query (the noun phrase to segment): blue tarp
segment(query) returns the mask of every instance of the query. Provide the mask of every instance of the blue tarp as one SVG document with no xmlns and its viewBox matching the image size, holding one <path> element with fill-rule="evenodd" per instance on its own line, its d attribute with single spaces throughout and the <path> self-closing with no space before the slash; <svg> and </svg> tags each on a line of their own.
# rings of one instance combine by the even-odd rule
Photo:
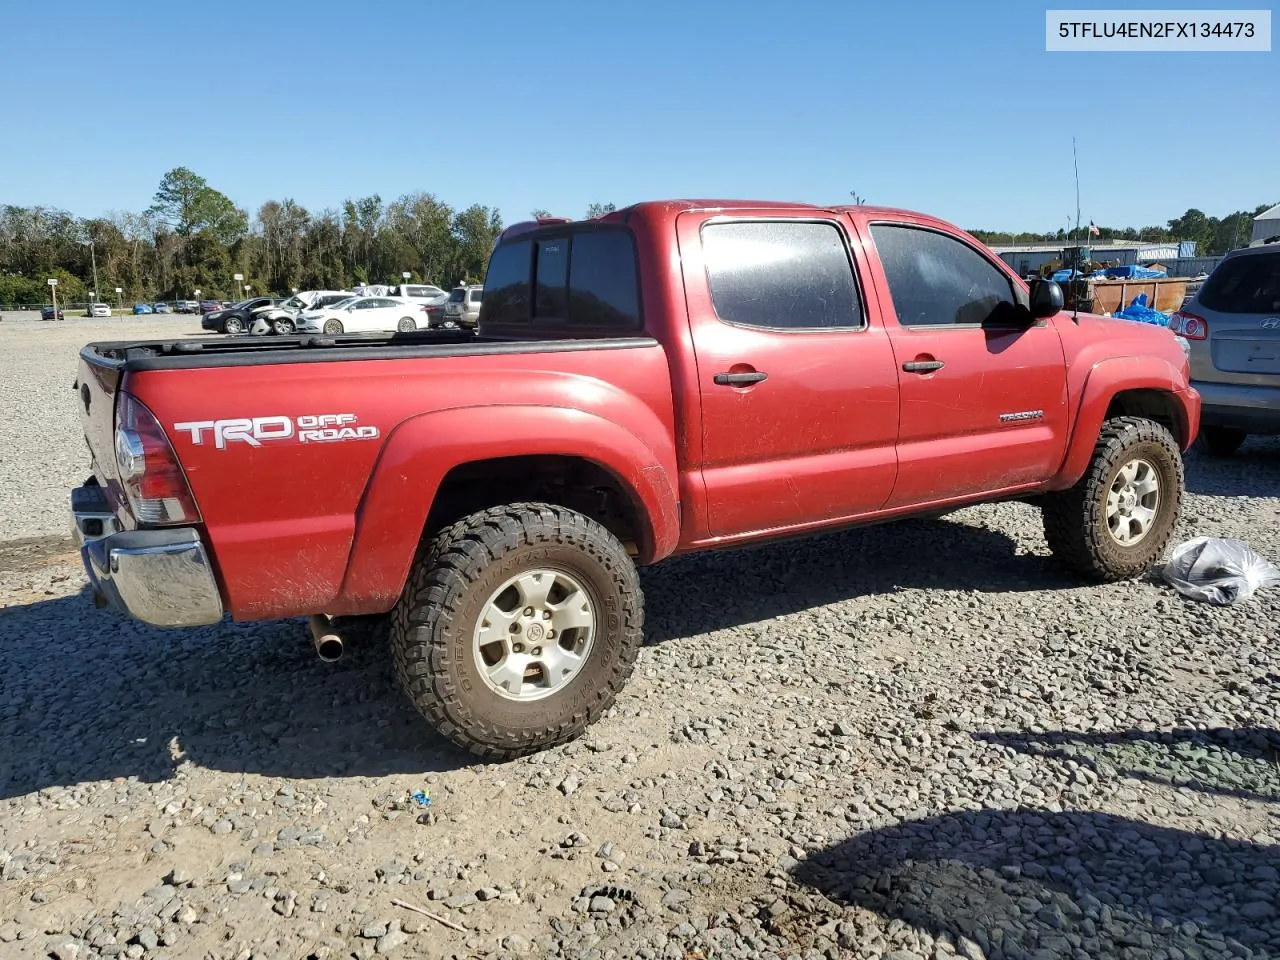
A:
<svg viewBox="0 0 1280 960">
<path fill-rule="evenodd" d="M 1147 294 L 1143 293 L 1134 298 L 1128 306 L 1114 313 L 1112 317 L 1161 326 L 1167 327 L 1170 319 L 1168 315 L 1149 307 Z"/>
<path fill-rule="evenodd" d="M 1065 282 L 1069 280 L 1081 278 L 1082 274 L 1070 268 L 1065 268 L 1054 272 L 1050 277 L 1053 282 L 1060 283 Z"/>
<path fill-rule="evenodd" d="M 1167 271 L 1153 270 L 1135 265 L 1127 265 L 1107 268 L 1103 272 L 1106 277 L 1116 279 L 1151 279 L 1167 277 Z"/>
</svg>

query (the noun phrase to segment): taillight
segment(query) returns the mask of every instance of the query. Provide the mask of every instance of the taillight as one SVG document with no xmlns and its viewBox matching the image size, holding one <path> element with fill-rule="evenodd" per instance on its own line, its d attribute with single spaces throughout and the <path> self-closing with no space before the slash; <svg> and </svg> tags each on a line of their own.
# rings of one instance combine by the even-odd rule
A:
<svg viewBox="0 0 1280 960">
<path fill-rule="evenodd" d="M 115 434 L 115 451 L 120 480 L 135 518 L 141 523 L 161 525 L 199 522 L 200 516 L 186 478 L 160 423 L 148 408 L 130 394 L 122 392 L 117 403 Z"/>
<path fill-rule="evenodd" d="M 1207 321 L 1201 316 L 1176 310 L 1170 317 L 1169 328 L 1173 333 L 1180 335 L 1188 340 L 1204 341 L 1208 335 Z"/>
</svg>

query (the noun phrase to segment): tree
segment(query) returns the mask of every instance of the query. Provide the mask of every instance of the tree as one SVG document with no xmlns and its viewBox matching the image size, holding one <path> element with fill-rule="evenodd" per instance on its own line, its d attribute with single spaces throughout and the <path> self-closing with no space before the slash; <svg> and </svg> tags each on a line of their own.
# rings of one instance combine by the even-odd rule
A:
<svg viewBox="0 0 1280 960">
<path fill-rule="evenodd" d="M 550 211 L 542 208 L 538 208 L 530 211 L 530 219 L 537 220 L 545 218 L 549 218 L 553 216 Z"/>
<path fill-rule="evenodd" d="M 615 204 L 611 203 L 591 203 L 588 207 L 585 215 L 585 219 L 592 219 L 613 212 L 617 209 Z"/>
<path fill-rule="evenodd" d="M 457 254 L 451 282 L 479 282 L 483 276 L 489 256 L 502 229 L 502 220 L 498 210 L 475 204 L 455 215 L 453 223 L 453 235 L 457 244 Z"/>
<path fill-rule="evenodd" d="M 207 181 L 187 168 L 179 167 L 171 170 L 163 177 L 147 215 L 167 227 L 179 236 L 185 238 L 203 230 L 211 230 L 221 243 L 230 244 L 245 234 L 248 223 L 247 214 L 238 208 L 228 197 L 208 186 Z"/>
</svg>

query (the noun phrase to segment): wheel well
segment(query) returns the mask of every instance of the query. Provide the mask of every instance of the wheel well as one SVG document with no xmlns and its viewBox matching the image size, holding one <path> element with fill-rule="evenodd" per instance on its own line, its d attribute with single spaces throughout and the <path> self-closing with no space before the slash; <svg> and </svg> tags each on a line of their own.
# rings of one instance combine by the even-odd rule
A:
<svg viewBox="0 0 1280 960">
<path fill-rule="evenodd" d="M 1120 416 L 1133 416 L 1145 418 L 1161 424 L 1169 430 L 1181 447 L 1185 448 L 1191 439 L 1187 435 L 1187 428 L 1181 408 L 1171 393 L 1155 389 L 1134 389 L 1120 392 L 1111 401 L 1106 414 L 1107 419 Z"/>
<path fill-rule="evenodd" d="M 476 461 L 454 467 L 441 482 L 427 519 L 423 537 L 429 537 L 456 520 L 483 509 L 504 504 L 525 501 L 545 502 L 568 508 L 596 520 L 622 542 L 633 556 L 646 555 L 651 548 L 646 524 L 642 522 L 641 508 L 631 493 L 610 471 L 587 459 L 555 455 L 529 455 Z"/>
</svg>

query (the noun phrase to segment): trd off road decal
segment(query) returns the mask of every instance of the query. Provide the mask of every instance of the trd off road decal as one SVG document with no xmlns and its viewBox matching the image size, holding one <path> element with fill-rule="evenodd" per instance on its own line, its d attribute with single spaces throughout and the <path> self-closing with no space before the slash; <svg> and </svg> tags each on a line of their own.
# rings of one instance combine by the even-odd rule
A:
<svg viewBox="0 0 1280 960">
<path fill-rule="evenodd" d="M 301 443 L 321 443 L 377 439 L 380 434 L 378 426 L 358 425 L 358 417 L 353 414 L 323 414 L 296 417 L 274 416 L 181 422 L 172 425 L 175 430 L 189 433 L 194 445 L 204 445 L 211 436 L 216 449 L 225 449 L 230 442 L 243 442 L 258 448 L 265 442 L 292 440 Z"/>
</svg>

